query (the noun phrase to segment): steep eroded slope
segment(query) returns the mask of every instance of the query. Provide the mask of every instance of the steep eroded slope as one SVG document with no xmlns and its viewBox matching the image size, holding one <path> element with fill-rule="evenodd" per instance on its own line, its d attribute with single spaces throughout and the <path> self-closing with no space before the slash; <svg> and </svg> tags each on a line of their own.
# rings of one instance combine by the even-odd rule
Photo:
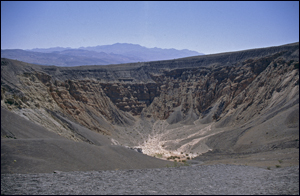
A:
<svg viewBox="0 0 300 196">
<path fill-rule="evenodd" d="M 90 66 L 70 67 L 40 66 L 7 59 L 1 59 L 1 106 L 10 110 L 64 137 L 77 141 L 93 143 L 78 127 L 84 127 L 109 138 L 113 144 L 138 148 L 142 148 L 143 152 L 149 155 L 165 159 L 175 155 L 183 159 L 195 157 L 209 151 L 225 153 L 254 153 L 271 151 L 275 149 L 299 148 L 299 116 L 296 115 L 299 110 L 299 43 L 282 46 L 229 53 L 186 58 L 173 60 L 108 66 Z"/>
</svg>

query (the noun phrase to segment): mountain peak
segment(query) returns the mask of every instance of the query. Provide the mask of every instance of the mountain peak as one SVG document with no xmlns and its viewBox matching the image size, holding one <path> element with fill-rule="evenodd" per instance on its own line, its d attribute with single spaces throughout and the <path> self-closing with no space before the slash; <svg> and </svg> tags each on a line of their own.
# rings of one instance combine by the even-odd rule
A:
<svg viewBox="0 0 300 196">
<path fill-rule="evenodd" d="M 148 48 L 144 46 L 138 44 L 126 43 L 116 43 L 111 45 L 103 45 L 83 47 L 75 48 L 67 47 L 37 48 L 29 50 L 1 50 L 1 57 L 14 59 L 26 62 L 31 63 L 46 65 L 68 66 L 89 65 L 98 65 L 119 64 L 137 62 L 142 62 L 174 59 L 187 57 L 201 55 L 203 54 L 197 52 L 186 49 L 182 50 L 173 49 L 164 49 L 156 47 L 152 48 Z M 30 53 L 32 55 L 27 55 Z"/>
</svg>

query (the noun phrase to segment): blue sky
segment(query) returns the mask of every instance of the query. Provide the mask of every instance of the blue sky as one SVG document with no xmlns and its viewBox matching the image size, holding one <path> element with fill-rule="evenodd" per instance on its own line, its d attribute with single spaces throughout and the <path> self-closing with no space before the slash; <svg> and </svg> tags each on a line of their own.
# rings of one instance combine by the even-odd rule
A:
<svg viewBox="0 0 300 196">
<path fill-rule="evenodd" d="M 215 2 L 195 1 L 152 1 L 148 2 L 138 1 L 121 1 L 117 2 L 111 1 L 79 1 L 69 2 L 57 1 L 53 2 L 49 1 L 1 1 L 1 49 L 27 49 L 57 47 L 69 47 L 73 48 L 102 45 L 108 45 L 116 43 L 128 43 L 139 44 L 146 47 L 185 49 L 195 50 L 201 53 L 209 54 L 280 45 L 299 41 L 299 1 L 253 1 L 229 2 L 219 1 Z"/>
</svg>

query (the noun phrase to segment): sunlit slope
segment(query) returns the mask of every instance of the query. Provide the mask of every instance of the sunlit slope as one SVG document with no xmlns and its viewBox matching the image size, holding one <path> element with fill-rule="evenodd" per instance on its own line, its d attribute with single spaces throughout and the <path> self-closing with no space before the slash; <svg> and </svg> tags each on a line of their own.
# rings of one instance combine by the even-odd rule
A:
<svg viewBox="0 0 300 196">
<path fill-rule="evenodd" d="M 190 159 L 207 152 L 234 153 L 249 153 L 266 152 L 299 147 L 299 43 L 273 47 L 210 55 L 199 56 L 165 61 L 161 61 L 103 66 L 64 67 L 34 65 L 8 59 L 1 59 L 1 106 L 60 135 L 65 138 L 80 142 L 90 142 L 89 136 L 81 133 L 82 127 L 97 134 L 107 138 L 115 145 L 139 148 L 146 154 L 166 159 L 176 155 L 182 159 Z"/>
</svg>

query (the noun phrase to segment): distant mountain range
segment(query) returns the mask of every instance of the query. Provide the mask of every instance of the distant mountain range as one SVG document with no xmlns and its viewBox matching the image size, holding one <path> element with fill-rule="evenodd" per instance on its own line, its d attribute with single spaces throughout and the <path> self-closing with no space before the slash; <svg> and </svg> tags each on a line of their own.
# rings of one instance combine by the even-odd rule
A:
<svg viewBox="0 0 300 196">
<path fill-rule="evenodd" d="M 40 49 L 38 48 L 30 50 L 13 49 L 9 49 L 1 50 L 1 58 L 6 58 L 13 59 L 35 64 L 46 65 L 66 66 L 68 67 L 72 66 L 87 65 L 100 65 L 119 64 L 137 62 L 141 62 L 163 60 L 167 60 L 186 57 L 192 56 L 205 55 L 202 53 L 198 53 L 198 52 L 185 49 L 183 50 L 170 49 L 152 48 L 148 48 L 135 44 L 119 43 L 111 45 L 106 45 L 90 47 L 81 47 L 76 49 L 59 47 Z"/>
</svg>

